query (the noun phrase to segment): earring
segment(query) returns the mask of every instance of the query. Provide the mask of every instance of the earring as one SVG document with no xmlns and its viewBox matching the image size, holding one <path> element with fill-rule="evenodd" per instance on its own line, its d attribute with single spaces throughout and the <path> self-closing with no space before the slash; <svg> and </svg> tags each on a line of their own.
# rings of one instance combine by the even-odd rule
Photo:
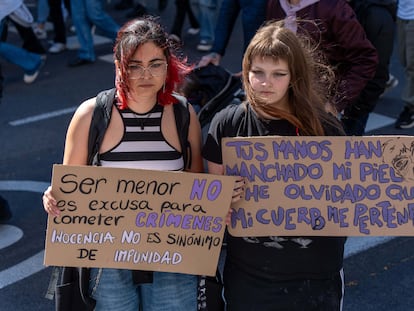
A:
<svg viewBox="0 0 414 311">
<path fill-rule="evenodd" d="M 165 80 L 163 84 L 162 92 L 165 93 Z"/>
</svg>

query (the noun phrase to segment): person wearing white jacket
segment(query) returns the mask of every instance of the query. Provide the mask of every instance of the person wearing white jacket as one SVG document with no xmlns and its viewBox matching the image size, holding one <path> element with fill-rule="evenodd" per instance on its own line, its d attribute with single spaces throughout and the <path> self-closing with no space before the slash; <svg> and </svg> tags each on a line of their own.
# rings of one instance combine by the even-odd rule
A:
<svg viewBox="0 0 414 311">
<path fill-rule="evenodd" d="M 21 0 L 2 0 L 4 1 L 0 1 L 0 20 L 2 20 L 7 16 L 19 8 L 23 3 L 23 1 Z"/>
<path fill-rule="evenodd" d="M 7 61 L 21 67 L 24 71 L 24 77 L 23 79 L 25 83 L 29 84 L 34 82 L 38 76 L 41 67 L 43 62 L 40 54 L 33 53 L 4 41 L 0 41 L 0 57 L 4 58 Z M 0 34 L 4 33 L 3 32 L 6 20 L 4 19 L 8 16 L 15 20 L 19 20 L 22 22 L 26 21 L 30 22 L 31 13 L 27 11 L 22 1 L 23 0 L 4 0 L 0 2 Z"/>
</svg>

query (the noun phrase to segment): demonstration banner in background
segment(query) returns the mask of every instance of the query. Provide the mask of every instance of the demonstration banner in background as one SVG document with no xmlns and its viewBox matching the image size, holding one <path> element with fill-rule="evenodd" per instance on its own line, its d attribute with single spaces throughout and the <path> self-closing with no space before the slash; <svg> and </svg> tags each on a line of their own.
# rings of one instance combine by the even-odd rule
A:
<svg viewBox="0 0 414 311">
<path fill-rule="evenodd" d="M 224 169 L 226 175 L 240 175 L 245 177 L 247 184 L 244 198 L 232 205 L 233 211 L 228 231 L 233 236 L 414 236 L 414 137 L 402 136 L 332 137 L 284 137 L 270 136 L 268 137 L 252 137 L 226 138 L 222 140 Z"/>
<path fill-rule="evenodd" d="M 216 175 L 101 167 L 54 165 L 53 169 L 52 184 L 53 194 L 61 211 L 61 215 L 54 217 L 49 215 L 46 236 L 44 265 L 51 266 L 97 267 L 174 272 L 201 275 L 215 275 L 218 263 L 225 227 L 225 219 L 230 207 L 235 178 L 230 176 L 216 176 Z"/>
</svg>

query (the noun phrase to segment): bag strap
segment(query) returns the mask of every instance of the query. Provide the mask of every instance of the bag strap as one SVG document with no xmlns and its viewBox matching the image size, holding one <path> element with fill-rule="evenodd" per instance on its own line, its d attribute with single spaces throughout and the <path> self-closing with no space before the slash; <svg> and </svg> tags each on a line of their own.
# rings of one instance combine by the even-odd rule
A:
<svg viewBox="0 0 414 311">
<path fill-rule="evenodd" d="M 96 97 L 96 102 L 89 131 L 88 146 L 88 165 L 100 165 L 99 156 L 99 149 L 105 133 L 110 121 L 112 111 L 112 107 L 115 99 L 116 89 L 112 88 L 113 89 L 102 91 Z M 189 104 L 186 98 L 175 93 L 174 96 L 179 101 L 173 105 L 177 130 L 179 138 L 184 161 L 184 169 L 191 167 L 191 146 L 188 140 L 189 127 L 190 121 Z"/>
<path fill-rule="evenodd" d="M 54 266 L 52 269 L 51 275 L 48 286 L 45 296 L 46 299 L 53 300 L 54 296 L 55 295 L 56 287 L 59 281 L 59 276 L 62 271 L 62 267 Z"/>
<path fill-rule="evenodd" d="M 191 157 L 192 159 L 191 145 L 188 140 L 189 128 L 190 121 L 189 104 L 186 98 L 180 95 L 174 94 L 174 95 L 178 100 L 177 104 L 173 104 L 176 124 L 177 129 L 184 161 L 184 169 L 191 168 Z"/>
<path fill-rule="evenodd" d="M 79 281 L 78 279 L 79 283 L 80 292 L 82 299 L 86 306 L 91 310 L 93 310 L 96 304 L 96 300 L 90 297 L 89 294 L 90 268 L 76 268 L 74 269 L 78 269 Z"/>
<path fill-rule="evenodd" d="M 113 103 L 114 103 L 116 90 L 115 88 L 103 91 L 98 94 L 96 98 L 95 108 L 93 112 L 91 123 L 89 131 L 88 144 L 88 156 L 87 165 L 100 165 L 99 157 L 99 149 L 103 139 L 106 130 L 109 124 L 111 116 Z"/>
</svg>

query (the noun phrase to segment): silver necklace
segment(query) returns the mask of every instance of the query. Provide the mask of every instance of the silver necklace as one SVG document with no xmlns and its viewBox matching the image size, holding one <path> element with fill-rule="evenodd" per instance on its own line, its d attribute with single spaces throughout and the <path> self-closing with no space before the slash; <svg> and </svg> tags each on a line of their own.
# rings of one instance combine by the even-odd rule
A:
<svg viewBox="0 0 414 311">
<path fill-rule="evenodd" d="M 140 126 L 141 130 L 143 130 L 145 129 L 146 121 L 147 120 L 150 118 L 152 114 L 152 109 L 150 112 L 145 115 L 140 115 L 131 110 L 132 113 L 135 119 L 136 119 Z"/>
</svg>

